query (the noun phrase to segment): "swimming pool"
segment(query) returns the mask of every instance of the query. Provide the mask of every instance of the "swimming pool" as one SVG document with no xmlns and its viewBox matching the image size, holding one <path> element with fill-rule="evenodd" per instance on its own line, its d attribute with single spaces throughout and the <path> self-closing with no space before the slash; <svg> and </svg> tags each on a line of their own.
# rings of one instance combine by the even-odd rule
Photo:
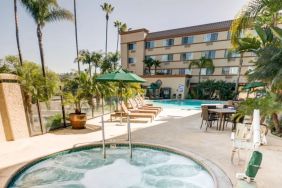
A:
<svg viewBox="0 0 282 188">
<path fill-rule="evenodd" d="M 50 187 L 55 188 L 59 187 L 74 188 L 112 188 L 176 188 L 180 187 L 203 188 L 214 188 L 215 184 L 212 176 L 203 166 L 191 159 L 173 152 L 163 149 L 144 146 L 133 146 L 133 158 L 129 159 L 129 148 L 123 145 L 120 145 L 115 148 L 107 148 L 107 158 L 103 160 L 102 155 L 101 147 L 90 147 L 79 148 L 75 151 L 69 150 L 46 157 L 34 162 L 20 171 L 10 182 L 8 188 L 25 187 L 36 187 L 45 188 Z"/>
<path fill-rule="evenodd" d="M 223 101 L 205 100 L 197 100 L 187 99 L 185 100 L 157 100 L 149 101 L 151 104 L 151 102 L 158 106 L 158 105 L 160 106 L 172 108 L 190 109 L 200 109 L 201 105 L 204 104 L 217 104 L 221 105 L 225 102 Z"/>
</svg>

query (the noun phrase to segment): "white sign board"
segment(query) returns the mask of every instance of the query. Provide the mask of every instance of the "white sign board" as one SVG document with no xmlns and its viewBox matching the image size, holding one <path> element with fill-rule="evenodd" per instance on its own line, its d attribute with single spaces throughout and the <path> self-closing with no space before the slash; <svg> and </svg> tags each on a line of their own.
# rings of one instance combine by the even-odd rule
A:
<svg viewBox="0 0 282 188">
<path fill-rule="evenodd" d="M 179 84 L 178 89 L 177 91 L 181 93 L 184 92 L 184 85 L 183 84 Z"/>
</svg>

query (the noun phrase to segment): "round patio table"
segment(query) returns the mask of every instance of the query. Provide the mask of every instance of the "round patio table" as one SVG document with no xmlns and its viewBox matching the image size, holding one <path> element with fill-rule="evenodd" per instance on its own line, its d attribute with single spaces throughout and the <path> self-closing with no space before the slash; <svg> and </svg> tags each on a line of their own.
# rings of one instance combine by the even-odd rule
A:
<svg viewBox="0 0 282 188">
<path fill-rule="evenodd" d="M 236 112 L 236 110 L 234 109 L 224 108 L 222 109 L 208 109 L 209 112 L 215 113 L 219 115 L 219 117 L 220 121 L 218 130 L 220 131 L 222 126 L 222 131 L 224 130 L 225 116 L 229 114 L 235 114 Z"/>
</svg>

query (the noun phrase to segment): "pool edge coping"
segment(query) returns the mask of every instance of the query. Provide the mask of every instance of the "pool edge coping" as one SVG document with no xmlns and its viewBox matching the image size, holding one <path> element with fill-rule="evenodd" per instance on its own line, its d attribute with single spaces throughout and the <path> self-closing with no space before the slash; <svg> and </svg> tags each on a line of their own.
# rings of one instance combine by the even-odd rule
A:
<svg viewBox="0 0 282 188">
<path fill-rule="evenodd" d="M 143 142 L 132 142 L 133 148 L 137 146 L 141 147 L 154 149 L 158 150 L 159 149 L 186 157 L 194 161 L 203 167 L 211 176 L 213 180 L 215 188 L 232 188 L 233 186 L 232 182 L 226 173 L 217 165 L 213 162 L 193 152 L 189 151 L 184 151 L 178 148 L 158 144 L 154 144 Z M 79 148 L 85 148 L 81 150 L 86 150 L 88 146 L 89 149 L 97 147 L 102 146 L 102 143 L 98 142 L 92 143 L 88 143 L 78 146 L 75 145 L 72 147 L 55 152 L 48 155 L 41 156 L 27 162 L 14 171 L 7 180 L 4 185 L 4 188 L 10 188 L 7 186 L 13 185 L 14 181 L 26 170 L 34 165 L 35 165 L 54 156 L 57 156 L 66 152 L 74 152 L 79 151 Z M 128 142 L 118 141 L 120 142 L 107 142 L 105 147 L 110 147 L 111 145 L 115 145 L 128 146 Z"/>
</svg>

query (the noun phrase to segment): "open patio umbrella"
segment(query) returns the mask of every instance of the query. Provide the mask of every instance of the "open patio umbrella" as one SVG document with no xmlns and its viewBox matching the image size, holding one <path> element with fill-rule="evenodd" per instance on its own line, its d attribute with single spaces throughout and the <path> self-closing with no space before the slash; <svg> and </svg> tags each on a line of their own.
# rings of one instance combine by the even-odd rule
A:
<svg viewBox="0 0 282 188">
<path fill-rule="evenodd" d="M 266 86 L 266 84 L 261 82 L 251 82 L 253 83 L 249 83 L 242 88 L 245 89 L 252 89 L 258 87 L 262 87 Z"/>
<path fill-rule="evenodd" d="M 249 93 L 250 91 L 255 88 L 260 87 L 264 87 L 267 85 L 265 83 L 261 82 L 251 82 L 253 83 L 249 83 L 242 88 L 249 91 L 247 93 L 247 99 L 249 95 Z"/>
<path fill-rule="evenodd" d="M 130 83 L 142 83 L 147 81 L 137 75 L 121 69 L 119 69 L 119 70 L 109 73 L 104 74 L 97 77 L 96 80 L 100 82 L 120 82 L 120 86 L 122 82 Z M 101 118 L 102 122 L 102 130 L 103 148 L 103 155 L 105 159 L 106 157 L 105 142 L 104 123 L 104 105 L 102 104 L 102 114 Z M 127 117 L 128 127 L 128 135 L 130 151 L 130 157 L 132 157 L 131 137 L 130 124 L 129 117 Z M 102 99 L 102 103 L 103 103 L 103 97 Z"/>
</svg>

